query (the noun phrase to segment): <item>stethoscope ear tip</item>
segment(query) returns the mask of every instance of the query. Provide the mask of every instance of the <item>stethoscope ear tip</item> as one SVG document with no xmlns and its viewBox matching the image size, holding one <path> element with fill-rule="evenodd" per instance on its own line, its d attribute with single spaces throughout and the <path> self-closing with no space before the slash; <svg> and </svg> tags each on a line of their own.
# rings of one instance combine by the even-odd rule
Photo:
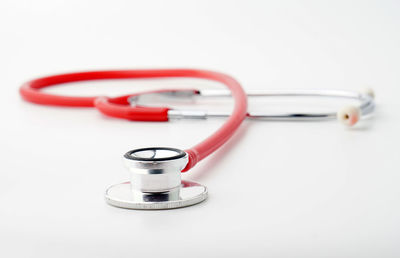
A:
<svg viewBox="0 0 400 258">
<path fill-rule="evenodd" d="M 351 106 L 346 106 L 341 109 L 337 112 L 337 119 L 343 124 L 349 126 L 354 126 L 361 118 L 362 113 L 361 108 L 361 107 L 350 105 Z M 375 97 L 375 93 L 373 89 L 368 87 L 361 92 L 361 93 L 368 96 L 373 100 L 371 100 L 372 102 Z"/>
<path fill-rule="evenodd" d="M 342 123 L 345 125 L 349 126 L 353 126 L 360 120 L 361 114 L 361 110 L 359 107 L 350 105 L 351 106 L 346 106 L 337 112 L 337 119 Z"/>
<path fill-rule="evenodd" d="M 362 92 L 365 94 L 369 96 L 373 99 L 375 99 L 375 93 L 373 89 L 369 87 L 365 88 Z"/>
</svg>

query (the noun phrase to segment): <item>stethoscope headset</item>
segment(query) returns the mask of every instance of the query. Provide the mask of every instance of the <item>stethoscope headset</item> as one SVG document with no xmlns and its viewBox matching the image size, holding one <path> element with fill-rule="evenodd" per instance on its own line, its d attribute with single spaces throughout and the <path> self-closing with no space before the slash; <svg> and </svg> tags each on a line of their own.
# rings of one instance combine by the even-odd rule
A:
<svg viewBox="0 0 400 258">
<path fill-rule="evenodd" d="M 106 191 L 105 196 L 107 203 L 117 207 L 133 209 L 168 209 L 188 206 L 199 203 L 207 198 L 207 188 L 197 183 L 181 180 L 181 173 L 189 170 L 228 141 L 241 124 L 245 118 L 272 120 L 316 120 L 337 119 L 347 125 L 354 126 L 361 118 L 371 115 L 374 110 L 374 93 L 370 90 L 363 93 L 347 91 L 327 90 L 316 90 L 262 91 L 248 94 L 248 96 L 264 96 L 268 97 L 281 96 L 332 97 L 357 100 L 359 105 L 347 106 L 337 112 L 309 113 L 285 113 L 263 114 L 250 113 L 247 109 L 247 96 L 240 84 L 233 78 L 225 74 L 205 70 L 183 69 L 161 69 L 157 70 L 120 70 L 83 72 L 63 74 L 39 78 L 23 84 L 20 89 L 21 96 L 26 100 L 37 104 L 46 105 L 72 107 L 94 107 L 107 116 L 136 121 L 167 121 L 171 119 L 219 117 L 228 117 L 224 124 L 216 131 L 204 140 L 191 148 L 184 150 L 166 147 L 154 147 L 135 149 L 127 152 L 124 156 L 124 161 L 130 173 L 130 181 L 110 186 Z M 216 81 L 226 86 L 229 91 L 216 91 L 193 89 L 166 89 L 137 93 L 113 98 L 101 96 L 86 97 L 64 96 L 45 93 L 40 89 L 61 84 L 83 81 L 98 80 L 131 79 L 144 79 L 148 78 L 195 78 Z M 204 111 L 183 110 L 164 107 L 156 107 L 139 104 L 139 100 L 145 95 L 152 94 L 183 98 L 199 96 L 231 96 L 234 101 L 233 111 L 229 114 Z"/>
</svg>

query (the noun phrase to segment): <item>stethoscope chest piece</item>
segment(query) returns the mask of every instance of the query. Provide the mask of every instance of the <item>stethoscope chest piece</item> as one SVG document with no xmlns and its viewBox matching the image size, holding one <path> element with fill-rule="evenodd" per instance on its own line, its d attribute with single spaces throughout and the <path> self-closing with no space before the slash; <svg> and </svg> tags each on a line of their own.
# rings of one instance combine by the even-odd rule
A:
<svg viewBox="0 0 400 258">
<path fill-rule="evenodd" d="M 170 209 L 184 207 L 196 204 L 204 201 L 207 197 L 207 189 L 205 186 L 192 182 L 181 180 L 181 172 L 185 167 L 188 161 L 188 156 L 185 152 L 178 149 L 161 147 L 155 147 L 153 148 L 147 148 L 137 149 L 130 151 L 124 155 L 124 161 L 130 173 L 130 181 L 110 186 L 105 193 L 105 198 L 108 204 L 121 208 L 150 210 L 157 209 Z"/>
</svg>

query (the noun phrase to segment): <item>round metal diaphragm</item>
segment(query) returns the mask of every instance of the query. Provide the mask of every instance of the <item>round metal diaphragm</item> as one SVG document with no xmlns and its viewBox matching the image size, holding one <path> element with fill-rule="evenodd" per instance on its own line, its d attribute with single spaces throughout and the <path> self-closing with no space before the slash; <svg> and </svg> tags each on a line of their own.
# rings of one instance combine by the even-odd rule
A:
<svg viewBox="0 0 400 258">
<path fill-rule="evenodd" d="M 106 191 L 105 196 L 107 203 L 113 206 L 130 209 L 150 210 L 165 209 L 174 209 L 193 205 L 201 202 L 206 199 L 208 194 L 207 189 L 205 186 L 192 182 L 182 180 L 182 185 L 168 191 L 157 193 L 140 192 L 136 190 L 132 190 L 131 183 L 129 182 L 122 183 L 110 186 Z"/>
</svg>

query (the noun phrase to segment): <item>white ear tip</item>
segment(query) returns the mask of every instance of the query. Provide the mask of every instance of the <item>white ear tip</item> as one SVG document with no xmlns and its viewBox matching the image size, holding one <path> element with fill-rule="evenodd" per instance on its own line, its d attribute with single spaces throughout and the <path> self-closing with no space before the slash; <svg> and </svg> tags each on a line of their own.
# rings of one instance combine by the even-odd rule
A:
<svg viewBox="0 0 400 258">
<path fill-rule="evenodd" d="M 372 98 L 374 99 L 375 98 L 375 94 L 373 89 L 371 88 L 365 88 L 363 92 L 368 95 Z"/>
<path fill-rule="evenodd" d="M 343 108 L 337 113 L 337 119 L 344 124 L 349 126 L 353 126 L 354 125 L 360 120 L 361 114 L 360 108 L 355 106 L 347 106 Z"/>
</svg>

